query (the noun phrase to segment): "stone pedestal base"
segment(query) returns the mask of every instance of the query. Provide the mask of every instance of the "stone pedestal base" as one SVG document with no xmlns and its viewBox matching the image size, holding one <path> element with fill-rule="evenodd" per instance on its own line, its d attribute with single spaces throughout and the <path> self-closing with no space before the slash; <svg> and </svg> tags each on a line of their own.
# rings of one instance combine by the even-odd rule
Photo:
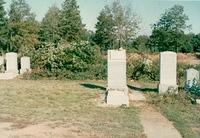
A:
<svg viewBox="0 0 200 138">
<path fill-rule="evenodd" d="M 32 70 L 28 69 L 20 69 L 20 74 L 23 74 Z"/>
<path fill-rule="evenodd" d="M 16 78 L 18 75 L 17 73 L 0 73 L 0 80 L 8 80 Z"/>
<path fill-rule="evenodd" d="M 5 73 L 19 74 L 18 73 L 20 72 L 17 70 L 6 70 Z"/>
<path fill-rule="evenodd" d="M 159 84 L 159 88 L 157 89 L 159 89 L 159 93 L 164 93 L 169 92 L 178 93 L 178 85 L 171 85 L 163 84 Z"/>
<path fill-rule="evenodd" d="M 124 105 L 129 106 L 129 102 L 128 89 L 126 90 L 108 90 L 107 93 L 108 91 L 107 95 L 107 99 L 105 100 L 107 100 L 107 104 L 112 106 L 116 106 L 116 107 Z"/>
</svg>

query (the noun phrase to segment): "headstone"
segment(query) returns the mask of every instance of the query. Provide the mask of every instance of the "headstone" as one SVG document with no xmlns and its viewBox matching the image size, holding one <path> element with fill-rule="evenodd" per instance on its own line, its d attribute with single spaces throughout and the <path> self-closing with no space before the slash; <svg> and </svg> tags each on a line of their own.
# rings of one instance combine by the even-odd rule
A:
<svg viewBox="0 0 200 138">
<path fill-rule="evenodd" d="M 107 93 L 107 97 L 106 97 L 108 106 L 109 105 L 118 106 L 125 105 L 129 106 L 129 102 L 128 91 L 126 73 L 126 51 L 122 49 L 119 50 L 108 50 L 108 76 Z"/>
<path fill-rule="evenodd" d="M 1 73 L 5 71 L 4 66 L 4 57 L 2 56 L 0 56 L 0 71 Z"/>
<path fill-rule="evenodd" d="M 176 93 L 178 92 L 177 77 L 177 56 L 175 52 L 165 51 L 167 52 L 161 52 L 160 55 L 160 78 L 159 89 L 159 93 L 164 93 L 168 91 L 170 92 L 174 92 Z"/>
<path fill-rule="evenodd" d="M 12 52 L 10 53 L 6 53 L 6 73 L 9 73 L 18 74 L 18 68 L 17 57 L 17 53 Z"/>
<path fill-rule="evenodd" d="M 31 70 L 30 63 L 30 57 L 21 57 L 21 65 L 20 74 L 22 74 L 26 72 Z"/>
<path fill-rule="evenodd" d="M 4 63 L 4 57 L 2 56 L 0 56 L 0 65 L 3 65 Z"/>
<path fill-rule="evenodd" d="M 186 74 L 185 78 L 186 76 L 185 88 L 191 88 L 193 84 L 194 84 L 194 85 L 198 83 L 199 79 L 199 71 L 196 70 L 192 68 L 187 70 L 186 69 Z"/>
</svg>

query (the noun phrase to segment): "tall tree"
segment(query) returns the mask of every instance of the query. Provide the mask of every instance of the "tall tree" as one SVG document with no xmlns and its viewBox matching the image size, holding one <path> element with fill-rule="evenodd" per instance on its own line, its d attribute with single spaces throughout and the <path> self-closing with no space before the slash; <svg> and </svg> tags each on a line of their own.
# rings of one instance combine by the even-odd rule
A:
<svg viewBox="0 0 200 138">
<path fill-rule="evenodd" d="M 9 33 L 9 43 L 7 49 L 7 51 L 12 51 L 19 52 L 23 54 L 27 54 L 28 53 L 34 48 L 35 44 L 37 44 L 38 40 L 37 41 L 38 24 L 35 20 L 35 16 L 32 12 L 31 14 L 31 10 L 29 6 L 26 2 L 25 0 L 12 0 L 12 2 L 10 6 L 9 17 L 8 23 Z"/>
<path fill-rule="evenodd" d="M 125 47 L 126 48 L 131 41 L 136 35 L 138 28 L 139 30 L 139 26 L 138 26 L 140 21 L 136 14 L 134 13 L 133 12 L 130 7 L 123 7 L 119 0 L 115 1 L 110 6 L 108 5 L 103 9 L 98 18 L 98 23 L 97 21 L 96 27 L 95 42 L 101 46 L 103 50 L 108 50 L 104 48 L 106 47 L 107 49 L 108 47 L 113 48 Z M 103 35 L 105 36 L 100 36 Z"/>
<path fill-rule="evenodd" d="M 7 37 L 7 27 L 6 29 L 7 25 L 7 20 L 5 16 L 6 16 L 6 13 L 4 9 L 4 4 L 5 4 L 4 0 L 0 0 L 0 50 L 3 51 L 6 49 Z"/>
<path fill-rule="evenodd" d="M 105 51 L 110 48 L 113 48 L 114 42 L 114 22 L 111 12 L 110 8 L 107 5 L 101 12 L 98 18 L 97 17 L 98 21 L 96 25 L 96 31 L 93 39 L 96 43 L 96 44 L 100 46 L 102 51 Z"/>
<path fill-rule="evenodd" d="M 168 50 L 178 52 L 183 52 L 187 49 L 185 45 L 186 38 L 184 32 L 184 31 L 190 27 L 186 24 L 189 19 L 187 15 L 185 14 L 184 13 L 184 7 L 180 5 L 174 5 L 173 7 L 165 11 L 165 12 L 156 24 L 153 25 L 153 29 L 152 34 L 148 43 L 148 46 L 154 51 L 164 51 Z"/>
<path fill-rule="evenodd" d="M 59 27 L 61 35 L 61 38 L 69 42 L 76 41 L 82 40 L 81 39 L 84 34 L 84 25 L 82 23 L 80 14 L 79 7 L 77 4 L 76 0 L 65 0 L 63 4 L 62 5 L 61 13 L 60 16 L 60 20 Z"/>
<path fill-rule="evenodd" d="M 59 16 L 60 12 L 59 8 L 54 5 L 51 7 L 50 7 L 47 13 L 43 19 L 41 23 L 41 25 L 39 33 L 39 37 L 40 41 L 51 42 L 56 43 L 60 40 L 59 29 L 58 24 L 59 26 L 59 18 L 60 20 Z"/>
</svg>

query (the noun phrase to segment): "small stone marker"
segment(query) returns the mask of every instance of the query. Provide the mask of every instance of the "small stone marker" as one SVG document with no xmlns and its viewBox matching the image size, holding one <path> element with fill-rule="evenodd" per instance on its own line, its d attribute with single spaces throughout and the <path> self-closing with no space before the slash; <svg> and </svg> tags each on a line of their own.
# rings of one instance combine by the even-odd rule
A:
<svg viewBox="0 0 200 138">
<path fill-rule="evenodd" d="M 17 53 L 12 52 L 10 53 L 6 53 L 6 73 L 9 73 L 18 74 L 18 68 L 17 57 Z"/>
<path fill-rule="evenodd" d="M 0 65 L 3 65 L 4 64 L 4 60 L 3 56 L 0 56 Z"/>
<path fill-rule="evenodd" d="M 165 51 L 167 52 L 161 52 L 160 55 L 160 80 L 159 89 L 159 93 L 164 93 L 168 91 L 171 92 L 169 91 L 177 93 L 178 92 L 177 77 L 177 56 L 175 52 Z"/>
<path fill-rule="evenodd" d="M 119 106 L 124 105 L 129 106 L 129 102 L 128 91 L 126 75 L 126 51 L 122 49 L 118 50 L 108 50 L 108 75 L 107 98 L 107 104 L 110 105 L 115 106 Z"/>
<path fill-rule="evenodd" d="M 0 56 L 0 71 L 1 73 L 5 71 L 4 64 L 4 57 L 2 56 Z"/>
<path fill-rule="evenodd" d="M 26 72 L 31 70 L 30 65 L 30 57 L 21 57 L 21 65 L 20 74 L 22 74 Z"/>
<path fill-rule="evenodd" d="M 185 88 L 191 88 L 193 84 L 197 84 L 199 80 L 199 71 L 196 70 L 192 68 L 187 70 L 186 71 L 186 77 Z"/>
</svg>

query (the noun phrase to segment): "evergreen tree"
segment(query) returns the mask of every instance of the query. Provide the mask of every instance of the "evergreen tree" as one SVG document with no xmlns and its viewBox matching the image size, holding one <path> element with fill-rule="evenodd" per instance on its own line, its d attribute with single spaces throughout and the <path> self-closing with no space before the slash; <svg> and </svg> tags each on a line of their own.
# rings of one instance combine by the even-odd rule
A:
<svg viewBox="0 0 200 138">
<path fill-rule="evenodd" d="M 59 27 L 61 35 L 61 38 L 69 42 L 76 41 L 80 41 L 84 34 L 84 25 L 82 23 L 80 14 L 79 7 L 77 4 L 76 0 L 65 0 L 62 6 L 61 12 L 60 19 Z"/>
<path fill-rule="evenodd" d="M 7 20 L 5 16 L 6 16 L 6 13 L 4 9 L 4 6 L 2 6 L 6 3 L 2 0 L 0 0 L 0 48 L 1 52 L 2 52 L 6 50 L 7 36 L 7 27 L 6 29 L 7 25 Z"/>
<path fill-rule="evenodd" d="M 29 10 L 31 10 L 29 6 L 26 2 L 25 0 L 12 0 L 12 2 L 10 6 L 9 17 L 8 24 L 9 32 L 8 36 L 9 42 L 7 49 L 7 51 L 11 51 L 20 52 L 21 54 L 25 54 L 29 53 L 33 48 L 34 50 L 35 43 L 36 45 L 38 41 L 37 38 L 37 33 L 39 28 L 38 24 L 35 20 L 35 15 Z"/>
<path fill-rule="evenodd" d="M 105 9 L 102 10 L 98 18 L 97 17 L 98 21 L 96 25 L 96 31 L 93 39 L 96 43 L 96 44 L 100 46 L 102 51 L 106 51 L 108 49 L 113 48 L 114 42 L 114 27 L 113 29 L 114 24 L 114 20 L 113 20 L 111 12 L 108 6 L 106 6 Z"/>
<path fill-rule="evenodd" d="M 59 15 L 60 11 L 59 8 L 54 5 L 51 7 L 50 7 L 47 13 L 43 19 L 41 23 L 40 31 L 39 33 L 39 37 L 40 41 L 49 42 L 57 43 L 60 39 L 59 30 L 58 23 L 59 25 Z"/>
</svg>

